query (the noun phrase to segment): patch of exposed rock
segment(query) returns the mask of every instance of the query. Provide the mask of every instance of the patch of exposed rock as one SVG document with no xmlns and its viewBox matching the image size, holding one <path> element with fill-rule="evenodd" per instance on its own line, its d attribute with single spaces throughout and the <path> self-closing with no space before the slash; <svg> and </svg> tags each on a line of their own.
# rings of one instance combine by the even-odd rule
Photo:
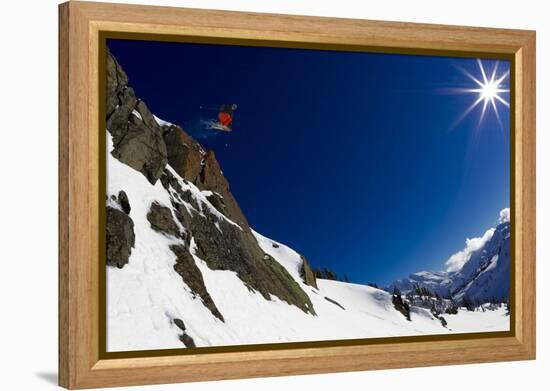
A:
<svg viewBox="0 0 550 391">
<path fill-rule="evenodd" d="M 333 304 L 337 306 L 343 310 L 345 310 L 345 308 L 339 303 L 335 300 L 325 296 L 324 299 Z"/>
<path fill-rule="evenodd" d="M 411 321 L 410 312 L 410 307 L 407 302 L 405 302 L 400 294 L 395 294 L 393 295 L 392 296 L 392 305 L 393 303 L 395 309 L 404 315 L 407 320 Z"/>
<path fill-rule="evenodd" d="M 202 171 L 201 163 L 203 159 L 202 153 L 202 149 L 198 143 L 178 126 L 172 125 L 163 128 L 164 138 L 167 148 L 167 154 L 168 162 L 173 169 L 184 179 L 194 184 Z"/>
<path fill-rule="evenodd" d="M 113 266 L 121 268 L 128 263 L 130 255 L 135 243 L 134 223 L 128 215 L 122 211 L 112 207 L 108 206 L 106 213 L 106 264 L 109 266 Z"/>
<path fill-rule="evenodd" d="M 123 90 L 128 84 L 128 77 L 115 58 L 108 52 L 107 56 L 106 73 L 106 78 L 107 108 L 107 116 L 109 117 L 114 111 L 118 103 L 118 99 L 117 94 Z"/>
<path fill-rule="evenodd" d="M 195 261 L 191 255 L 185 247 L 180 245 L 173 245 L 169 247 L 176 256 L 176 263 L 174 266 L 174 270 L 180 275 L 182 279 L 192 292 L 200 297 L 203 303 L 211 312 L 215 316 L 222 321 L 225 321 L 222 315 L 219 311 L 207 290 L 200 269 L 196 266 Z"/>
<path fill-rule="evenodd" d="M 311 267 L 311 266 L 307 260 L 304 256 L 301 256 L 302 262 L 300 273 L 304 283 L 317 289 L 318 289 L 316 278 L 316 276 Z"/>
<path fill-rule="evenodd" d="M 179 336 L 180 341 L 188 348 L 192 348 L 196 347 L 196 345 L 192 337 L 187 334 L 188 333 L 184 333 Z"/>
<path fill-rule="evenodd" d="M 196 347 L 195 343 L 192 337 L 189 336 L 186 331 L 186 327 L 184 323 L 181 319 L 175 318 L 172 322 L 183 332 L 179 336 L 180 341 L 184 344 L 187 348 Z"/>
<path fill-rule="evenodd" d="M 177 225 L 173 219 L 171 210 L 167 207 L 161 205 L 157 202 L 153 202 L 150 207 L 149 211 L 147 214 L 147 218 L 153 230 L 167 234 L 176 237 L 180 237 L 182 236 L 179 229 Z"/>
<path fill-rule="evenodd" d="M 250 230 L 248 222 L 237 202 L 230 191 L 229 184 L 223 174 L 213 151 L 208 151 L 204 159 L 203 166 L 197 185 L 200 189 L 209 190 L 219 195 L 223 200 L 224 207 L 222 213 L 231 220 L 240 226 L 244 230 Z"/>
<path fill-rule="evenodd" d="M 207 196 L 207 199 L 214 208 L 227 217 L 227 213 L 224 200 L 223 199 L 220 195 L 216 193 L 212 193 L 212 194 Z"/>
<path fill-rule="evenodd" d="M 127 195 L 123 190 L 121 190 L 118 195 L 118 202 L 122 209 L 124 213 L 126 213 L 128 216 L 131 210 L 131 206 Z"/>
</svg>

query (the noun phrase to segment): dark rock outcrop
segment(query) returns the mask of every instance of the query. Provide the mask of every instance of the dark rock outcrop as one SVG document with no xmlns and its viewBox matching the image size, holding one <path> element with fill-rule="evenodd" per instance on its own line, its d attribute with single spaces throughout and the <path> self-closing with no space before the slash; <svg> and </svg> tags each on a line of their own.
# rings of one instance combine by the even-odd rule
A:
<svg viewBox="0 0 550 391">
<path fill-rule="evenodd" d="M 123 191 L 121 190 L 118 195 L 118 201 L 123 211 L 127 214 L 129 214 L 131 210 L 131 208 L 129 200 L 127 194 Z"/>
<path fill-rule="evenodd" d="M 134 223 L 128 215 L 117 209 L 108 206 L 106 216 L 106 264 L 109 266 L 114 266 L 121 268 L 128 263 L 130 255 L 135 243 Z"/>
<path fill-rule="evenodd" d="M 174 319 L 173 320 L 174 324 L 183 331 L 187 330 L 186 329 L 186 327 L 183 321 L 184 320 L 178 319 L 180 318 L 176 318 Z"/>
<path fill-rule="evenodd" d="M 345 309 L 341 304 L 334 300 L 330 298 L 325 296 L 324 299 L 333 304 L 339 307 L 343 310 L 345 310 Z"/>
<path fill-rule="evenodd" d="M 153 130 L 159 130 L 159 133 L 162 137 L 162 130 L 160 126 L 155 118 L 146 105 L 142 100 L 138 99 L 134 109 L 139 113 L 140 119 L 147 127 Z"/>
<path fill-rule="evenodd" d="M 392 302 L 396 310 L 403 314 L 408 321 L 411 321 L 410 314 L 410 307 L 402 298 L 400 294 L 395 294 L 393 295 L 392 296 Z"/>
<path fill-rule="evenodd" d="M 178 336 L 179 340 L 188 348 L 196 347 L 196 345 L 192 337 L 189 336 L 186 331 L 186 327 L 184 323 L 181 319 L 177 318 L 176 317 L 173 321 L 173 322 L 183 333 Z"/>
<path fill-rule="evenodd" d="M 174 269 L 182 278 L 185 283 L 191 290 L 195 294 L 201 298 L 203 303 L 211 312 L 215 316 L 222 321 L 225 321 L 222 315 L 219 311 L 207 290 L 200 270 L 196 265 L 194 259 L 185 247 L 178 245 L 173 245 L 169 247 L 176 256 L 176 264 L 174 265 Z"/>
<path fill-rule="evenodd" d="M 192 337 L 191 337 L 186 333 L 184 333 L 179 336 L 180 341 L 188 348 L 192 348 L 196 347 L 196 345 Z"/>
<path fill-rule="evenodd" d="M 179 127 L 175 126 L 164 127 L 164 138 L 167 148 L 167 154 L 168 162 L 173 169 L 184 179 L 194 184 L 201 172 L 202 168 L 203 153 L 200 145 Z"/>
<path fill-rule="evenodd" d="M 177 225 L 173 219 L 171 210 L 167 207 L 165 207 L 156 202 L 153 202 L 150 207 L 147 217 L 148 220 L 154 230 L 160 232 L 173 236 L 177 237 L 182 236 Z"/>
<path fill-rule="evenodd" d="M 126 74 L 112 55 L 108 52 L 107 56 L 106 73 L 106 77 L 107 111 L 106 113 L 108 117 L 113 113 L 118 103 L 118 99 L 117 95 L 128 85 L 128 78 Z"/>
<path fill-rule="evenodd" d="M 445 310 L 445 312 L 446 314 L 455 315 L 457 314 L 459 309 L 458 304 L 457 304 L 453 301 L 452 300 L 450 304 Z"/>
<path fill-rule="evenodd" d="M 121 89 L 116 91 L 116 95 L 112 98 L 116 100 L 116 105 L 112 113 L 107 117 L 107 128 L 113 137 L 114 144 L 115 146 L 124 139 L 125 136 L 128 131 L 129 122 L 131 117 L 136 116 L 132 114 L 137 103 L 137 99 L 132 88 L 125 86 Z"/>
<path fill-rule="evenodd" d="M 205 213 L 204 217 L 198 214 L 193 214 L 189 228 L 197 247 L 197 255 L 206 262 L 211 269 L 218 270 L 231 270 L 237 273 L 238 277 L 249 287 L 263 295 L 269 301 L 271 293 L 289 304 L 294 304 L 305 312 L 315 313 L 313 306 L 307 295 L 284 268 L 274 259 L 262 251 L 250 230 L 244 230 L 224 220 L 220 220 L 215 216 L 209 213 Z"/>
<path fill-rule="evenodd" d="M 179 203 L 180 200 L 185 202 L 197 211 L 200 211 L 201 209 L 198 202 L 193 196 L 190 190 L 183 190 L 178 181 L 174 176 L 169 170 L 165 170 L 162 175 L 160 179 L 163 186 L 166 190 L 170 192 L 172 191 L 176 193 L 176 195 L 179 200 L 174 199 L 172 203 L 176 207 L 175 203 Z M 179 205 L 182 207 L 181 202 Z"/>
<path fill-rule="evenodd" d="M 303 280 L 306 284 L 315 288 L 318 289 L 316 278 L 316 276 L 307 260 L 304 256 L 301 256 L 302 262 L 300 273 Z"/>
<path fill-rule="evenodd" d="M 212 193 L 211 195 L 207 196 L 207 200 L 214 206 L 214 208 L 224 215 L 227 215 L 225 204 L 222 197 L 216 193 Z"/>
<path fill-rule="evenodd" d="M 107 128 L 112 136 L 114 149 L 111 154 L 122 162 L 139 171 L 153 184 L 159 179 L 168 161 L 166 145 L 162 136 L 162 130 L 144 103 L 136 97 L 133 90 L 127 86 L 128 78 L 115 59 L 108 52 L 107 57 Z"/>
<path fill-rule="evenodd" d="M 153 184 L 158 180 L 167 163 L 166 151 L 166 147 L 160 134 L 160 130 L 152 129 L 144 125 L 144 123 L 134 115 L 130 115 L 129 120 L 118 128 L 112 124 L 110 126 L 113 136 L 118 133 L 123 137 L 113 137 L 114 148 L 112 155 L 122 162 L 139 171 Z"/>
<path fill-rule="evenodd" d="M 195 209 L 196 211 L 200 211 L 201 209 L 198 202 L 193 196 L 191 192 L 192 191 L 186 190 L 179 193 L 180 198 L 184 201 L 191 205 L 191 207 Z"/>
</svg>

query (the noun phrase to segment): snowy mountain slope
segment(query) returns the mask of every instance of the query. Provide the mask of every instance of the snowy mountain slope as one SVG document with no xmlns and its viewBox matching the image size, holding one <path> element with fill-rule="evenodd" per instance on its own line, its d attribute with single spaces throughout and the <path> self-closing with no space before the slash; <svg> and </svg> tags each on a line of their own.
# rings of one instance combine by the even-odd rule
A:
<svg viewBox="0 0 550 391">
<path fill-rule="evenodd" d="M 309 296 L 317 315 L 313 316 L 276 298 L 266 301 L 260 294 L 250 291 L 233 271 L 212 270 L 196 254 L 195 244 L 191 243 L 193 257 L 203 276 L 207 289 L 225 319 L 225 323 L 216 318 L 189 289 L 174 270 L 175 257 L 168 247 L 178 241 L 151 229 L 146 217 L 149 205 L 155 201 L 170 205 L 168 192 L 158 183 L 152 186 L 143 175 L 113 158 L 109 158 L 109 194 L 117 194 L 123 187 L 132 203 L 131 216 L 136 228 L 136 246 L 133 250 L 128 264 L 123 269 L 107 268 L 108 312 L 108 351 L 119 351 L 172 348 L 184 348 L 179 338 L 180 330 L 174 323 L 173 319 L 182 319 L 196 346 L 219 346 L 226 345 L 399 336 L 508 329 L 508 320 L 503 311 L 468 313 L 469 320 L 458 320 L 461 316 L 445 315 L 449 325 L 447 329 L 425 309 L 415 308 L 409 321 L 393 307 L 390 293 L 366 286 L 318 279 L 319 290 L 304 284 L 300 276 L 301 258 L 299 254 L 286 246 L 254 233 L 262 249 L 280 262 Z M 208 203 L 198 188 L 189 184 L 194 196 Z M 324 298 L 326 297 L 340 304 L 345 310 Z"/>
<path fill-rule="evenodd" d="M 483 302 L 494 300 L 501 301 L 507 301 L 510 284 L 510 233 L 509 210 L 505 209 L 501 213 L 498 226 L 490 229 L 479 239 L 479 244 L 472 249 L 468 244 L 473 240 L 468 240 L 466 249 L 452 256 L 449 263 L 457 270 L 433 272 L 420 272 L 411 274 L 408 278 L 394 281 L 386 290 L 392 291 L 395 287 L 405 293 L 412 290 L 417 286 L 426 287 L 432 292 L 444 296 L 451 296 L 456 300 L 460 300 L 466 295 L 471 299 Z M 460 262 L 453 262 L 460 258 Z"/>
<path fill-rule="evenodd" d="M 467 313 L 460 309 L 456 315 L 444 315 L 449 318 L 447 328 L 426 309 L 412 306 L 409 320 L 395 308 L 390 293 L 367 286 L 317 279 L 302 256 L 290 248 L 252 230 L 232 194 L 213 153 L 205 150 L 182 129 L 153 115 L 127 84 L 127 76 L 113 57 L 108 55 L 107 152 L 107 351 L 117 351 L 345 339 L 500 330 L 508 330 L 509 322 L 504 310 Z M 486 271 L 499 266 L 491 264 Z"/>
<path fill-rule="evenodd" d="M 143 175 L 109 156 L 108 163 L 108 195 L 117 194 L 124 189 L 132 203 L 130 215 L 135 225 L 136 245 L 125 268 L 107 268 L 108 314 L 108 351 L 174 348 L 184 347 L 178 337 L 180 331 L 172 319 L 182 319 L 190 335 L 198 346 L 352 338 L 448 332 L 424 310 L 413 317 L 413 322 L 409 322 L 392 307 L 390 294 L 370 287 L 325 280 L 319 280 L 318 290 L 304 284 L 300 277 L 301 256 L 287 247 L 256 234 L 261 247 L 279 261 L 307 293 L 318 316 L 312 316 L 291 305 L 274 298 L 269 302 L 257 293 L 250 291 L 233 271 L 211 270 L 196 253 L 195 243 L 191 242 L 193 257 L 202 274 L 208 291 L 224 317 L 225 323 L 213 316 L 174 270 L 175 256 L 168 248 L 179 240 L 154 231 L 146 217 L 150 204 L 156 201 L 170 208 L 169 194 L 158 182 L 152 186 Z M 200 190 L 189 184 L 194 196 L 208 204 Z M 326 300 L 325 296 L 337 301 L 345 310 Z M 273 249 L 273 243 L 279 246 Z"/>
</svg>

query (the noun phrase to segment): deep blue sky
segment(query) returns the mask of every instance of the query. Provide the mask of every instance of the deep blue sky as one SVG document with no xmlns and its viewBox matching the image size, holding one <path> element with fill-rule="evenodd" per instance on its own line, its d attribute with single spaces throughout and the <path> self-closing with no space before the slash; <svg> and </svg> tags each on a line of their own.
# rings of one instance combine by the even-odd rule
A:
<svg viewBox="0 0 550 391">
<path fill-rule="evenodd" d="M 214 150 L 233 193 L 254 229 L 299 251 L 316 266 L 327 266 L 359 283 L 374 282 L 384 284 L 420 270 L 441 270 L 449 256 L 463 248 L 466 237 L 480 236 L 488 228 L 496 225 L 499 210 L 509 206 L 510 165 L 509 109 L 497 102 L 504 129 L 502 130 L 490 105 L 480 124 L 481 104 L 454 127 L 461 114 L 477 99 L 477 94 L 450 94 L 448 89 L 477 87 L 459 68 L 481 78 L 476 60 L 445 57 L 382 54 L 118 40 L 109 40 L 108 46 L 129 76 L 129 83 L 158 117 L 181 125 L 206 147 Z M 206 137 L 199 126 L 200 120 L 215 117 L 217 111 L 199 108 L 216 108 L 222 103 L 238 103 L 232 132 Z M 509 68 L 509 63 L 500 61 L 498 74 Z M 491 70 L 495 61 L 483 60 L 484 67 Z M 502 84 L 509 89 L 509 77 Z"/>
</svg>

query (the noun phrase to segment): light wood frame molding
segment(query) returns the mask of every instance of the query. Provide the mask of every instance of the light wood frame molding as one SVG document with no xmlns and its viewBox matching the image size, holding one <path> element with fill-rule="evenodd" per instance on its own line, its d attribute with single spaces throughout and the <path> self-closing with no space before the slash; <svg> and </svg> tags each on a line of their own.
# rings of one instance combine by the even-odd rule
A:
<svg viewBox="0 0 550 391">
<path fill-rule="evenodd" d="M 301 374 L 534 359 L 535 353 L 535 35 L 533 31 L 498 29 L 251 13 L 70 1 L 59 6 L 59 385 L 70 389 Z M 339 45 L 366 50 L 432 54 L 438 52 L 450 55 L 463 53 L 502 56 L 512 59 L 512 122 L 515 144 L 512 155 L 512 210 L 514 270 L 514 322 L 510 336 L 494 338 L 402 341 L 348 346 L 313 347 L 149 357 L 121 358 L 101 358 L 99 346 L 99 228 L 100 150 L 97 137 L 100 127 L 98 98 L 99 90 L 98 76 L 99 35 L 103 31 L 217 38 L 298 44 L 310 46 Z"/>
</svg>

